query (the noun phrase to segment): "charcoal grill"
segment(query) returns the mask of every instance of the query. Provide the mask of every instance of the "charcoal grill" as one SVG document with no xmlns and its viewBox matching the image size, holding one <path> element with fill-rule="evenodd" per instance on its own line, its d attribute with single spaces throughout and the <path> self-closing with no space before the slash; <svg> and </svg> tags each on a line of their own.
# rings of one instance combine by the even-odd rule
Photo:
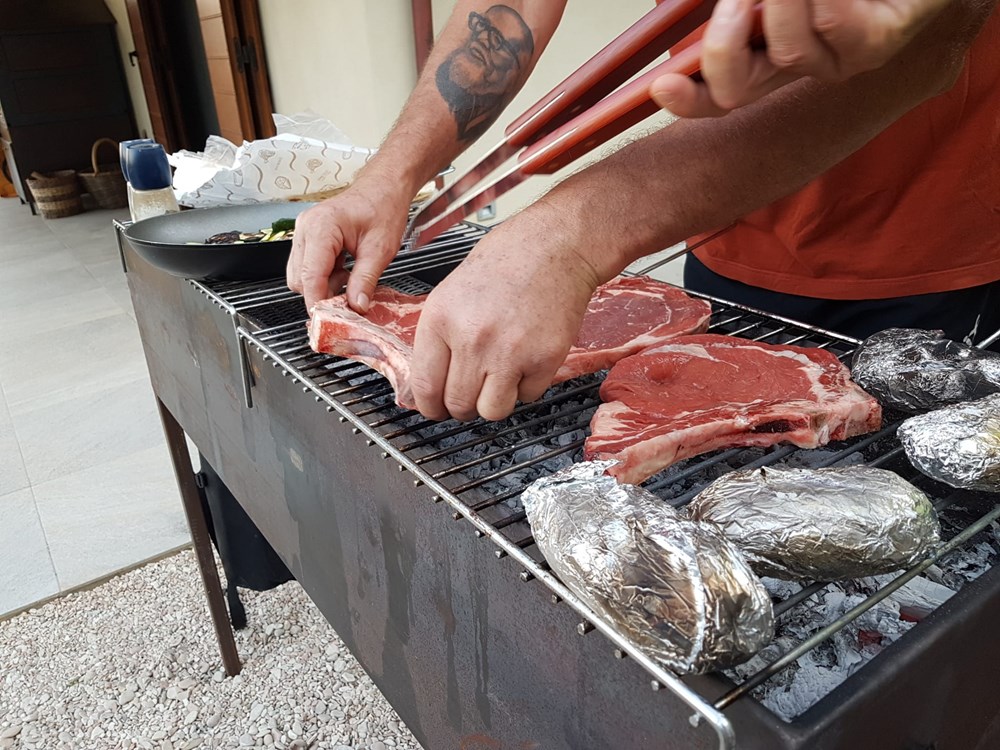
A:
<svg viewBox="0 0 1000 750">
<path fill-rule="evenodd" d="M 1000 698 L 992 687 L 1000 652 L 992 627 L 1000 612 L 997 569 L 990 567 L 798 717 L 785 722 L 757 700 L 756 691 L 927 569 L 983 538 L 1000 516 L 990 496 L 944 488 L 913 471 L 894 436 L 898 421 L 891 418 L 880 432 L 829 447 L 816 467 L 859 461 L 896 470 L 928 491 L 946 523 L 946 543 L 933 558 L 881 585 L 858 605 L 741 681 L 722 673 L 681 679 L 645 656 L 627 636 L 599 618 L 552 574 L 534 543 L 517 498 L 534 475 L 554 461 L 574 459 L 583 445 L 580 433 L 598 404 L 599 377 L 573 380 L 499 423 L 433 423 L 393 405 L 390 385 L 363 365 L 313 353 L 308 345 L 303 301 L 279 280 L 247 283 L 184 282 L 154 270 L 120 244 L 153 383 L 197 547 L 206 543 L 192 491 L 183 432 L 197 444 L 310 595 L 425 747 L 598 750 L 623 748 L 878 749 L 973 750 L 1000 747 Z M 714 306 L 710 331 L 758 340 L 828 348 L 846 362 L 858 341 L 707 296 Z M 767 466 L 794 458 L 799 449 L 783 446 L 765 450 L 729 449 L 693 459 L 649 480 L 645 486 L 676 507 L 689 502 L 722 465 Z M 397 258 L 383 278 L 405 292 L 427 291 L 461 260 L 486 230 L 464 223 L 419 253 Z M 215 573 L 203 548 L 199 557 L 227 670 L 239 669 Z M 774 604 L 779 617 L 811 605 L 828 585 L 818 581 Z"/>
</svg>

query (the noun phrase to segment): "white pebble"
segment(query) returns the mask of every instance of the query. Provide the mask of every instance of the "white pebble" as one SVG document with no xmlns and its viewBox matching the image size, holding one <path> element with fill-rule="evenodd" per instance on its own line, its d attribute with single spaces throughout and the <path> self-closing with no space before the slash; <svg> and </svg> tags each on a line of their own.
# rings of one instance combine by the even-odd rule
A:
<svg viewBox="0 0 1000 750">
<path fill-rule="evenodd" d="M 244 734 L 239 739 L 239 744 L 242 746 L 249 747 L 254 745 L 255 741 L 254 737 Z"/>
<path fill-rule="evenodd" d="M 210 619 L 204 616 L 204 594 L 194 556 L 189 550 L 128 573 L 90 590 L 66 596 L 38 609 L 40 616 L 12 618 L 0 625 L 0 738 L 0 750 L 55 750 L 114 747 L 124 750 L 197 750 L 208 747 L 334 750 L 409 750 L 418 746 L 298 584 L 293 583 L 265 593 L 247 592 L 246 604 L 252 605 L 256 622 L 273 624 L 273 638 L 265 638 L 263 624 L 239 635 L 245 674 L 230 679 L 222 669 Z M 249 736 L 253 744 L 237 744 Z"/>
</svg>

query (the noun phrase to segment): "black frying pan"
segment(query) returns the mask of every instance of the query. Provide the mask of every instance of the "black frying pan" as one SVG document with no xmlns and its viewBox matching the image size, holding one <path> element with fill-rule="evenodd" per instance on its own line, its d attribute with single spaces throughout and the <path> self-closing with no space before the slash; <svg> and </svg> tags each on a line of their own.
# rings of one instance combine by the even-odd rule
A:
<svg viewBox="0 0 1000 750">
<path fill-rule="evenodd" d="M 223 245 L 205 245 L 203 240 L 217 233 L 235 230 L 251 232 L 270 226 L 277 219 L 295 217 L 314 203 L 290 202 L 197 209 L 145 219 L 130 226 L 125 232 L 125 237 L 138 254 L 149 263 L 173 275 L 190 279 L 249 280 L 284 277 L 292 240 Z"/>
</svg>

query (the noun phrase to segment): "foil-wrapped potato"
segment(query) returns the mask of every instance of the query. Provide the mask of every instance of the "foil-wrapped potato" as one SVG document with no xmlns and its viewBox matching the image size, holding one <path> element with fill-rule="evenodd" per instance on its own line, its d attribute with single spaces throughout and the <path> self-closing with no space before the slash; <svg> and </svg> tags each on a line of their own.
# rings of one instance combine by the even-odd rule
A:
<svg viewBox="0 0 1000 750">
<path fill-rule="evenodd" d="M 687 520 L 655 495 L 633 485 L 622 485 L 604 473 L 613 461 L 579 463 L 531 485 L 521 497 L 536 542 L 547 560 L 564 584 L 606 620 L 624 630 L 647 654 L 680 673 L 698 673 L 731 666 L 748 659 L 772 639 L 774 626 L 772 605 L 766 590 L 737 550 L 716 528 Z"/>
<path fill-rule="evenodd" d="M 956 488 L 1000 492 L 1000 393 L 980 400 L 958 404 L 908 419 L 899 428 L 898 435 L 912 464 L 925 474 Z"/>
<path fill-rule="evenodd" d="M 852 378 L 884 405 L 912 413 L 919 413 L 953 403 L 976 399 L 1000 392 L 1000 354 L 983 350 L 945 338 L 942 332 L 918 329 L 890 328 L 869 336 L 853 355 Z"/>
<path fill-rule="evenodd" d="M 736 544 L 759 575 L 790 579 L 837 580 L 870 576 L 912 566 L 931 553 L 940 540 L 940 528 L 933 506 L 924 493 L 891 471 L 863 466 L 845 468 L 795 469 L 768 468 L 736 471 L 724 475 L 703 490 L 687 508 L 691 519 L 716 524 L 728 538 Z"/>
</svg>

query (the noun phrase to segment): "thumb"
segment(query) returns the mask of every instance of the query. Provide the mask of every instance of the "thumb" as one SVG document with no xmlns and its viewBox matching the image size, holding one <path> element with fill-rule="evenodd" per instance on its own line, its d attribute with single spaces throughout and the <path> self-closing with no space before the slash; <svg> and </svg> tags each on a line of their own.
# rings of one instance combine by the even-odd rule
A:
<svg viewBox="0 0 1000 750">
<path fill-rule="evenodd" d="M 384 233 L 369 233 L 364 236 L 359 243 L 355 257 L 355 262 L 348 279 L 346 291 L 348 302 L 353 309 L 362 314 L 367 312 L 378 281 L 382 273 L 398 252 L 398 243 L 389 239 L 389 235 Z"/>
</svg>

